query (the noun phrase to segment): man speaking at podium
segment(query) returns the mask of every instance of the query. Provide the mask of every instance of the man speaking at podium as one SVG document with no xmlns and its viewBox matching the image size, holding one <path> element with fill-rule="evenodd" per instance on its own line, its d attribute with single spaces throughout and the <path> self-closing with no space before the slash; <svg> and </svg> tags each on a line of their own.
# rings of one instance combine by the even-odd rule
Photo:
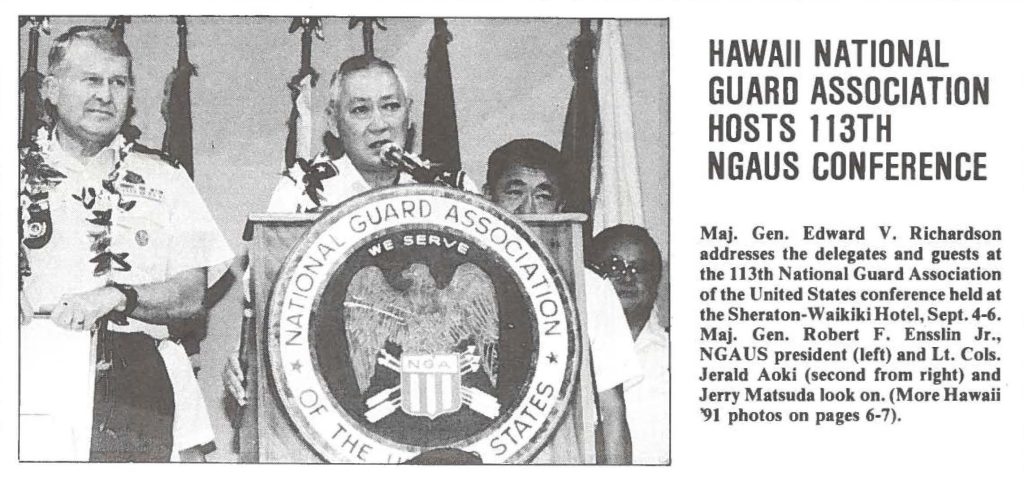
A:
<svg viewBox="0 0 1024 477">
<path fill-rule="evenodd" d="M 408 97 L 404 81 L 393 64 L 380 58 L 357 55 L 344 61 L 333 75 L 329 87 L 330 96 L 327 112 L 335 128 L 337 144 L 328 144 L 327 149 L 308 162 L 298 161 L 281 179 L 274 191 L 267 209 L 268 213 L 290 213 L 319 212 L 364 192 L 393 185 L 417 183 L 412 177 L 381 159 L 381 150 L 387 143 L 403 143 L 410 128 L 409 114 L 413 100 Z M 244 378 L 237 352 L 229 356 L 222 375 L 225 388 L 241 405 L 246 404 Z M 247 270 L 244 288 L 245 319 L 252 319 L 252 309 Z M 465 187 L 470 193 L 479 191 L 467 180 Z"/>
<path fill-rule="evenodd" d="M 360 193 L 393 185 L 417 183 L 412 177 L 381 159 L 381 149 L 389 143 L 403 144 L 410 129 L 409 113 L 412 105 L 403 80 L 392 63 L 378 58 L 359 55 L 346 59 L 332 77 L 329 88 L 330 97 L 327 112 L 336 130 L 336 144 L 329 144 L 326 150 L 309 161 L 299 160 L 282 178 L 274 191 L 267 209 L 269 213 L 315 212 L 338 204 Z M 473 184 L 467 184 L 465 188 L 471 192 L 478 192 Z"/>
<path fill-rule="evenodd" d="M 335 125 L 344 155 L 335 158 L 328 152 L 322 153 L 309 163 L 295 165 L 280 182 L 271 199 L 268 212 L 290 213 L 319 211 L 342 202 L 362 192 L 398 184 L 415 183 L 412 177 L 384 161 L 379 153 L 389 143 L 403 142 L 409 127 L 410 98 L 394 66 L 384 60 L 360 55 L 346 60 L 332 78 L 328 111 Z M 489 163 L 488 180 L 494 186 L 486 188 L 492 201 L 514 213 L 558 213 L 563 203 L 560 192 L 561 176 L 555 172 L 559 152 L 538 140 L 518 140 L 496 150 Z M 611 463 L 629 463 L 630 449 L 621 384 L 639 373 L 624 316 L 590 320 L 589 333 L 593 347 L 602 349 L 602 358 L 594 360 L 609 363 L 617 361 L 617 366 L 605 365 L 596 370 L 601 414 L 604 421 L 604 461 Z M 238 361 L 238 354 L 234 352 L 225 365 L 223 376 L 225 388 L 241 405 L 246 403 L 244 376 Z M 615 293 L 610 284 L 598 290 L 591 286 L 588 276 L 588 296 L 615 300 Z M 621 315 L 621 305 L 614 303 L 588 304 L 588 309 L 601 309 Z M 252 316 L 251 305 L 246 297 L 247 319 Z M 465 190 L 476 192 L 470 183 Z"/>
</svg>

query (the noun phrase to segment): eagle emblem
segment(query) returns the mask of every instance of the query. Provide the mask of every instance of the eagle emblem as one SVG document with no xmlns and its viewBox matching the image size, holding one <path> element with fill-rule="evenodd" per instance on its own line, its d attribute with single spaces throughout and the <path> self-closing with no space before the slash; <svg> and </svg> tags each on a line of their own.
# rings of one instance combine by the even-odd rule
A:
<svg viewBox="0 0 1024 477">
<path fill-rule="evenodd" d="M 472 263 L 463 263 L 457 267 L 448 285 L 440 289 L 427 264 L 412 263 L 400 273 L 401 280 L 409 286 L 402 291 L 394 289 L 377 266 L 368 266 L 358 271 L 351 280 L 344 303 L 350 358 L 360 393 L 366 394 L 378 365 L 400 376 L 395 385 L 374 393 L 366 399 L 368 420 L 375 422 L 400 409 L 407 414 L 432 418 L 457 411 L 465 404 L 471 409 L 492 419 L 499 415 L 499 402 L 484 391 L 466 386 L 461 378 L 468 373 L 483 371 L 492 387 L 497 384 L 499 321 L 494 285 L 486 273 Z M 395 356 L 388 350 L 401 349 L 401 356 Z"/>
<path fill-rule="evenodd" d="M 449 448 L 477 454 L 484 463 L 528 463 L 556 432 L 573 432 L 561 423 L 578 389 L 583 338 L 573 298 L 558 265 L 571 265 L 564 253 L 580 240 L 578 226 L 544 223 L 538 237 L 527 226 L 488 201 L 473 194 L 429 185 L 401 185 L 363 193 L 326 211 L 295 241 L 278 239 L 278 222 L 255 223 L 254 236 L 275 250 L 270 258 L 281 257 L 288 243 L 294 243 L 276 275 L 264 309 L 256 307 L 255 343 L 266 342 L 266 359 L 254 359 L 259 372 L 252 375 L 269 379 L 278 399 L 260 401 L 283 408 L 294 427 L 273 426 L 303 440 L 323 460 L 331 462 L 400 463 L 432 449 Z M 554 255 L 563 259 L 556 263 L 542 241 L 548 237 L 560 237 Z M 301 229 L 288 226 L 280 233 L 295 234 Z M 260 272 L 257 280 L 271 279 L 270 274 Z"/>
</svg>

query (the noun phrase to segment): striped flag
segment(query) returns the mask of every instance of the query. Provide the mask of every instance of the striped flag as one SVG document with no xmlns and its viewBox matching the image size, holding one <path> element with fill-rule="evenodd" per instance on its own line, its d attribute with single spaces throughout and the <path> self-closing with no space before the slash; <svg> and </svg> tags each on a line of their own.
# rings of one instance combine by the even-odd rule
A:
<svg viewBox="0 0 1024 477">
<path fill-rule="evenodd" d="M 442 355 L 403 355 L 401 359 L 401 408 L 407 414 L 413 416 L 424 416 L 432 419 L 444 414 L 458 411 L 462 404 L 461 389 L 461 378 L 458 354 L 446 354 Z"/>
</svg>

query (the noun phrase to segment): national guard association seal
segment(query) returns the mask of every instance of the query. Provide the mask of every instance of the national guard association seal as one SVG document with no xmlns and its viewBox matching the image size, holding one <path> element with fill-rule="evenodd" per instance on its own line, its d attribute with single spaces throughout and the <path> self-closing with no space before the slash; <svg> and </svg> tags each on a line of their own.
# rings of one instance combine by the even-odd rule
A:
<svg viewBox="0 0 1024 477">
<path fill-rule="evenodd" d="M 372 191 L 351 199 L 321 217 L 291 250 L 277 278 L 268 305 L 268 351 L 274 385 L 288 415 L 307 443 L 324 459 L 331 462 L 399 463 L 434 449 L 452 448 L 476 454 L 485 463 L 528 462 L 553 433 L 564 413 L 578 373 L 581 334 L 573 301 L 553 261 L 531 232 L 507 212 L 476 195 L 437 186 L 411 185 Z"/>
</svg>

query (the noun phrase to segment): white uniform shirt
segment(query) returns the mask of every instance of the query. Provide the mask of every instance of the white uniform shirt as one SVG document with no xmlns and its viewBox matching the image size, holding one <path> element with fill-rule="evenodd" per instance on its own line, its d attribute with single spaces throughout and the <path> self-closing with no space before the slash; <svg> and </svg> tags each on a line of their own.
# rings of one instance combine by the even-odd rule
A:
<svg viewBox="0 0 1024 477">
<path fill-rule="evenodd" d="M 109 146 L 85 163 L 66 155 L 56 139 L 51 141 L 47 163 L 67 176 L 48 196 L 53 235 L 45 247 L 27 252 L 32 274 L 25 279 L 24 292 L 34 307 L 53 306 L 63 294 L 89 291 L 105 285 L 108 280 L 135 285 L 165 281 L 179 272 L 206 266 L 208 284 L 212 284 L 224 274 L 234 256 L 186 172 L 150 155 L 131 153 L 126 157 L 121 170 L 122 179 L 129 171 L 142 180 L 120 180 L 116 182 L 123 201 L 135 201 L 134 207 L 126 211 L 112 204 L 109 251 L 128 254 L 126 261 L 132 269 L 121 271 L 113 263 L 109 273 L 97 276 L 93 243 L 88 233 L 97 227 L 85 221 L 93 215 L 75 195 L 80 196 L 91 187 L 98 193 L 113 166 L 117 152 Z M 81 354 L 89 350 L 89 333 L 65 331 L 48 322 L 37 320 L 22 329 L 23 403 L 27 399 L 33 405 L 23 407 L 22 414 L 55 412 L 45 425 L 59 435 L 70 435 L 68 446 L 47 450 L 52 458 L 87 460 L 91 430 L 91 416 L 93 389 L 92 358 Z M 176 398 L 175 441 L 179 435 L 180 419 L 201 413 L 200 419 L 209 430 L 209 421 L 190 364 L 187 371 L 188 383 L 174 377 L 187 376 L 175 368 L 189 361 L 169 358 L 185 357 L 180 345 L 159 347 L 171 376 Z M 144 332 L 156 338 L 168 337 L 167 328 L 130 319 L 127 326 L 107 325 L 114 332 Z M 56 396 L 76 396 L 73 405 L 64 398 L 47 410 L 47 399 Z M 179 399 L 179 390 L 186 390 L 199 401 Z M 62 387 L 56 395 L 52 391 L 55 382 Z M 41 356 L 59 356 L 61 360 L 47 360 Z M 203 434 L 212 438 L 212 430 Z"/>
<path fill-rule="evenodd" d="M 130 172 L 140 176 L 143 182 L 118 181 L 123 201 L 134 201 L 135 205 L 128 212 L 113 205 L 110 251 L 128 253 L 126 260 L 132 269 L 120 272 L 115 264 L 107 275 L 95 276 L 95 264 L 89 261 L 97 254 L 91 250 L 93 243 L 87 232 L 94 226 L 85 221 L 93 215 L 74 196 L 89 188 L 98 190 L 112 167 L 116 151 L 109 147 L 84 164 L 75 158 L 65 156 L 58 142 L 54 139 L 47 163 L 67 176 L 49 195 L 53 235 L 48 244 L 39 250 L 27 250 L 32 275 L 25 280 L 25 293 L 35 306 L 54 305 L 61 295 L 91 290 L 104 285 L 108 280 L 135 285 L 165 281 L 176 274 L 190 269 L 206 267 L 208 285 L 216 282 L 228 268 L 234 256 L 195 187 L 183 169 L 177 168 L 153 156 L 131 152 L 124 161 L 122 176 Z M 128 327 L 111 326 L 112 330 L 124 332 L 144 331 L 159 335 L 158 327 L 130 319 Z"/>
<path fill-rule="evenodd" d="M 591 347 L 591 352 L 594 371 L 596 392 L 603 392 L 625 383 L 640 379 L 642 372 L 634 350 L 632 339 L 621 304 L 612 284 L 587 268 L 584 273 L 586 298 L 587 330 Z"/>
<path fill-rule="evenodd" d="M 625 390 L 625 400 L 627 408 L 627 418 L 631 431 L 633 447 L 633 464 L 669 464 L 669 442 L 670 424 L 669 401 L 670 380 L 669 361 L 669 335 L 658 323 L 657 311 L 652 311 L 651 317 L 635 341 L 634 348 L 643 372 L 643 379 L 628 383 Z"/>
</svg>

